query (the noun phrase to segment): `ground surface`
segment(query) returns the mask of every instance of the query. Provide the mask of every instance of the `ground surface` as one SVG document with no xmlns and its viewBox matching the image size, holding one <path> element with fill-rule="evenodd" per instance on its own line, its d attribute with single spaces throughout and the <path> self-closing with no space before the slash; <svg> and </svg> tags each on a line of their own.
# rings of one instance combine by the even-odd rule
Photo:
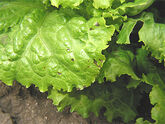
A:
<svg viewBox="0 0 165 124">
<path fill-rule="evenodd" d="M 103 117 L 97 118 L 96 117 L 91 115 L 88 119 L 84 119 L 80 117 L 77 113 L 69 113 L 69 110 L 66 109 L 64 112 L 57 112 L 57 110 L 54 105 L 53 105 L 51 100 L 47 99 L 47 94 L 45 93 L 41 93 L 33 86 L 27 89 L 19 84 L 15 82 L 13 86 L 11 87 L 7 86 L 1 82 L 0 83 L 0 124 L 110 124 Z M 124 123 L 115 122 L 112 124 L 122 124 Z"/>
</svg>

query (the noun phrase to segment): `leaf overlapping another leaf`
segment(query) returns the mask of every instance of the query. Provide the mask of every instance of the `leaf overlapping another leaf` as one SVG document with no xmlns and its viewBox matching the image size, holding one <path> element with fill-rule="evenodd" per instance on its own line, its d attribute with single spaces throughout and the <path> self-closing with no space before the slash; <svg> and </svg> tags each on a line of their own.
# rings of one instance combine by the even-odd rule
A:
<svg viewBox="0 0 165 124">
<path fill-rule="evenodd" d="M 126 87 L 127 83 L 125 79 L 120 79 L 115 82 L 116 83 L 111 84 L 111 83 L 98 84 L 94 84 L 91 86 L 81 91 L 74 91 L 70 93 L 62 92 L 55 90 L 54 89 L 50 90 L 48 98 L 49 98 L 53 99 L 53 103 L 57 106 L 58 110 L 62 111 L 65 107 L 69 106 L 71 107 L 70 111 L 72 112 L 76 111 L 77 112 L 85 118 L 87 118 L 91 112 L 98 116 L 101 109 L 105 106 L 106 110 L 104 114 L 106 117 L 108 121 L 112 122 L 112 120 L 118 117 L 120 117 L 125 121 L 123 122 L 128 122 L 133 119 L 136 115 L 136 110 L 135 108 L 137 104 L 140 99 L 140 95 L 136 93 L 132 90 L 128 90 Z"/>
<path fill-rule="evenodd" d="M 29 6 L 27 5 L 29 8 L 29 11 L 25 12 L 23 16 L 19 17 L 15 16 L 19 21 L 12 27 L 6 20 L 5 23 L 11 28 L 5 35 L 2 31 L 1 36 L 0 44 L 2 48 L 0 52 L 4 53 L 0 60 L 0 68 L 2 73 L 0 75 L 0 79 L 5 82 L 9 84 L 14 80 L 16 80 L 28 87 L 32 84 L 34 84 L 39 87 L 40 91 L 47 91 L 48 86 L 52 86 L 59 90 L 63 89 L 65 91 L 71 91 L 73 87 L 83 89 L 84 86 L 90 86 L 92 82 L 94 82 L 95 78 L 98 74 L 101 67 L 105 59 L 101 52 L 102 50 L 107 48 L 107 42 L 110 41 L 115 29 L 111 26 L 107 27 L 103 18 L 93 18 L 88 21 L 81 17 L 75 14 L 70 17 L 63 12 L 55 10 L 51 13 L 40 6 L 37 8 L 29 2 Z M 1 2 L 1 9 L 3 9 L 7 12 L 0 11 L 1 14 L 10 18 L 13 14 L 10 10 L 19 11 L 24 7 L 25 2 L 18 2 L 20 6 L 13 8 L 13 4 L 16 2 Z M 3 38 L 4 34 L 8 40 L 4 44 Z M 5 68 L 10 68 L 12 71 L 9 70 L 5 71 Z M 3 8 L 7 4 L 10 8 Z M 3 22 L 3 18 L 0 18 L 0 21 Z M 8 73 L 13 76 L 8 76 L 6 73 Z M 99 26 L 95 25 L 99 22 Z M 12 67 L 8 64 L 11 63 Z"/>
<path fill-rule="evenodd" d="M 59 5 L 62 5 L 64 7 L 68 7 L 75 8 L 80 5 L 83 1 L 84 0 L 50 0 L 51 4 L 54 6 L 59 7 Z"/>
<path fill-rule="evenodd" d="M 100 83 L 104 81 L 104 77 L 105 77 L 107 81 L 112 81 L 112 82 L 116 81 L 116 78 L 121 76 L 122 75 L 126 74 L 132 77 L 133 79 L 138 80 L 139 80 L 139 79 L 135 73 L 134 70 L 135 63 L 134 60 L 135 56 L 130 50 L 126 50 L 119 48 L 116 49 L 118 50 L 115 50 L 109 53 L 106 53 L 106 60 L 102 68 L 99 77 L 98 75 L 98 80 Z"/>
<path fill-rule="evenodd" d="M 128 21 L 124 23 L 124 26 L 123 26 L 121 31 L 120 31 L 117 43 L 122 44 L 130 44 L 130 40 L 129 39 L 130 35 L 133 30 L 133 29 L 138 21 L 144 22 L 143 23 L 143 25 L 139 32 L 138 31 L 139 37 L 139 41 L 143 41 L 145 45 L 147 50 L 149 50 L 152 54 L 152 56 L 159 60 L 161 62 L 165 57 L 164 52 L 165 32 L 165 24 L 157 23 L 154 20 L 153 14 L 151 13 L 143 13 L 140 18 L 126 20 Z"/>
<path fill-rule="evenodd" d="M 110 122 L 115 118 L 121 117 L 126 123 L 134 119 L 137 113 L 136 108 L 139 102 L 140 97 L 139 93 L 144 92 L 149 93 L 153 85 L 150 95 L 151 103 L 155 106 L 152 110 L 152 116 L 158 124 L 165 122 L 163 117 L 165 112 L 164 106 L 165 72 L 164 66 L 159 67 L 160 63 L 153 62 L 153 56 L 161 62 L 164 61 L 164 56 L 165 28 L 164 24 L 156 23 L 152 13 L 146 13 L 136 16 L 152 4 L 155 0 L 4 0 L 0 0 L 0 80 L 11 86 L 14 79 L 27 87 L 33 84 L 43 92 L 49 90 L 49 96 L 57 106 L 59 110 L 63 110 L 67 106 L 71 106 L 71 112 L 76 111 L 84 117 L 88 117 L 91 112 L 98 116 L 102 107 L 106 108 L 105 115 Z M 135 42 L 130 41 L 130 35 L 139 21 L 143 23 L 138 32 L 139 40 L 143 42 L 145 46 L 134 45 L 139 42 Z M 136 123 L 150 123 L 139 118 Z M 118 38 L 117 41 L 109 42 L 115 31 L 114 39 Z M 106 84 L 104 78 L 110 82 Z M 99 83 L 92 84 L 95 80 Z M 140 90 L 135 92 L 140 86 Z M 109 46 L 110 49 L 105 49 Z M 134 16 L 132 19 L 130 16 Z"/>
<path fill-rule="evenodd" d="M 150 122 L 146 120 L 144 122 L 143 118 L 139 118 L 136 120 L 136 124 L 152 124 Z"/>
</svg>

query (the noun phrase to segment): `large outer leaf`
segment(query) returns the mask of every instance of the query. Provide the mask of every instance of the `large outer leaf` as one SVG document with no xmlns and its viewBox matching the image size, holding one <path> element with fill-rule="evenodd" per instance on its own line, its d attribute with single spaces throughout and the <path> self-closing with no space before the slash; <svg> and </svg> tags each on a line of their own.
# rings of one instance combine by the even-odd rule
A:
<svg viewBox="0 0 165 124">
<path fill-rule="evenodd" d="M 119 80 L 115 83 L 111 84 L 107 83 L 101 84 L 95 84 L 87 88 L 82 91 L 76 91 L 69 93 L 60 92 L 52 89 L 49 94 L 48 98 L 49 98 L 53 99 L 53 103 L 57 106 L 58 110 L 62 111 L 66 106 L 71 106 L 70 112 L 76 111 L 77 112 L 85 118 L 87 118 L 92 111 L 97 117 L 102 107 L 106 107 L 106 111 L 104 114 L 107 118 L 108 121 L 112 122 L 112 120 L 118 117 L 120 117 L 125 121 L 123 122 L 127 122 L 133 119 L 136 115 L 136 110 L 135 108 L 139 101 L 139 95 L 130 90 L 129 91 L 126 87 L 127 80 Z"/>
<path fill-rule="evenodd" d="M 71 91 L 73 87 L 83 89 L 84 86 L 90 86 L 97 76 L 105 58 L 101 53 L 103 49 L 107 48 L 107 41 L 109 41 L 114 31 L 114 26 L 106 27 L 105 22 L 103 18 L 94 18 L 88 21 L 81 17 L 74 15 L 72 17 L 67 15 L 62 12 L 58 11 L 48 12 L 41 6 L 37 4 L 28 2 L 28 5 L 24 2 L 16 2 L 20 6 L 15 6 L 15 2 L 1 2 L 0 10 L 0 23 L 7 26 L 1 29 L 3 33 L 1 33 L 0 38 L 0 56 L 0 79 L 8 84 L 11 84 L 13 80 L 16 80 L 28 87 L 32 84 L 35 84 L 42 91 L 46 91 L 49 86 L 53 86 L 55 89 L 67 91 Z M 13 11 L 20 12 L 20 16 L 16 16 L 17 21 L 9 23 L 7 22 L 11 20 L 4 20 L 3 17 L 9 18 L 9 19 L 13 17 Z M 28 9 L 23 16 L 21 11 L 24 11 L 25 4 Z M 3 29 L 7 30 L 5 34 Z"/>
</svg>

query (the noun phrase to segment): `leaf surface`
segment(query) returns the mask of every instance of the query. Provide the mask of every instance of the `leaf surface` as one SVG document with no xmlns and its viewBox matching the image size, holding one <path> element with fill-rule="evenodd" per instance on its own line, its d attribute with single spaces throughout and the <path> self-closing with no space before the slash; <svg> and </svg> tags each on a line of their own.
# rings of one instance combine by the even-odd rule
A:
<svg viewBox="0 0 165 124">
<path fill-rule="evenodd" d="M 80 5 L 83 1 L 84 0 L 50 0 L 51 4 L 56 7 L 60 7 L 58 6 L 61 5 L 64 7 L 69 7 L 74 8 Z"/>
<path fill-rule="evenodd" d="M 139 79 L 136 75 L 133 68 L 134 68 L 134 57 L 135 57 L 133 53 L 129 50 L 125 50 L 120 48 L 117 48 L 117 50 L 113 50 L 112 52 L 108 53 L 106 53 L 106 60 L 101 70 L 100 74 L 98 78 L 98 80 L 100 83 L 103 82 L 103 79 L 105 76 L 106 80 L 114 82 L 115 80 L 116 82 L 116 78 L 122 76 L 120 75 L 126 74 L 130 76 L 134 79 L 137 80 Z"/>
<path fill-rule="evenodd" d="M 62 111 L 65 107 L 69 106 L 71 107 L 70 112 L 76 111 L 77 112 L 85 118 L 87 118 L 91 112 L 98 116 L 100 111 L 102 107 L 103 107 L 107 108 L 104 114 L 106 117 L 108 121 L 112 122 L 112 120 L 118 117 L 121 117 L 126 123 L 131 120 L 136 116 L 136 111 L 134 107 L 136 106 L 139 100 L 139 95 L 135 93 L 131 90 L 126 89 L 126 84 L 125 80 L 118 80 L 118 81 L 112 84 L 108 83 L 100 84 L 94 84 L 90 87 L 86 88 L 82 91 L 76 91 L 69 93 L 61 92 L 52 89 L 49 93 L 48 99 L 49 98 L 53 99 L 53 103 L 57 106 L 58 110 Z"/>
<path fill-rule="evenodd" d="M 163 90 L 157 85 L 155 86 L 154 86 L 150 94 L 150 100 L 152 105 L 153 103 L 154 107 L 152 109 L 151 114 L 153 119 L 156 120 L 156 124 L 163 124 L 165 121 L 165 117 L 164 119 L 165 115 L 165 94 L 164 90 Z"/>
<path fill-rule="evenodd" d="M 165 32 L 165 24 L 157 23 L 154 21 L 153 14 L 151 13 L 143 13 L 145 14 L 141 17 L 144 22 L 143 27 L 140 29 L 139 34 L 140 41 L 143 41 L 146 46 L 147 50 L 150 50 L 148 51 L 152 52 L 152 56 L 153 56 L 157 59 L 161 61 L 164 60 L 165 56 L 165 34 L 164 36 Z"/>
<path fill-rule="evenodd" d="M 143 118 L 140 118 L 136 119 L 136 124 L 152 124 L 150 122 L 146 120 L 144 122 Z"/>
<path fill-rule="evenodd" d="M 116 43 L 121 44 L 130 44 L 131 43 L 130 40 L 130 35 L 133 30 L 133 29 L 135 26 L 137 22 L 137 21 L 132 19 L 128 19 L 125 23 L 124 21 L 122 28 L 120 32 L 119 31 L 118 40 L 117 39 Z"/>
<path fill-rule="evenodd" d="M 1 53 L 0 62 L 0 69 L 2 73 L 0 75 L 0 79 L 5 82 L 9 84 L 14 80 L 16 80 L 28 87 L 32 84 L 34 84 L 39 87 L 40 91 L 47 91 L 48 86 L 53 86 L 55 89 L 67 91 L 71 91 L 73 87 L 83 89 L 84 86 L 89 87 L 93 81 L 94 82 L 95 78 L 98 74 L 101 67 L 105 59 L 104 55 L 101 54 L 102 50 L 107 48 L 107 42 L 110 41 L 115 29 L 113 26 L 106 27 L 104 18 L 93 18 L 88 21 L 81 17 L 73 13 L 68 16 L 65 11 L 65 9 L 61 11 L 55 10 L 51 12 L 43 7 L 37 4 L 30 2 L 19 2 L 16 4 L 20 5 L 15 7 L 14 8 L 15 2 L 1 2 L 0 10 L 1 9 L 5 11 L 0 11 L 0 24 L 4 22 L 7 26 L 1 29 L 2 33 L 0 35 L 0 55 Z M 15 17 L 17 21 L 12 22 L 4 21 L 3 17 L 12 18 L 13 16 L 13 11 L 21 12 L 21 14 Z M 23 13 L 20 11 L 26 5 L 28 9 Z"/>
</svg>

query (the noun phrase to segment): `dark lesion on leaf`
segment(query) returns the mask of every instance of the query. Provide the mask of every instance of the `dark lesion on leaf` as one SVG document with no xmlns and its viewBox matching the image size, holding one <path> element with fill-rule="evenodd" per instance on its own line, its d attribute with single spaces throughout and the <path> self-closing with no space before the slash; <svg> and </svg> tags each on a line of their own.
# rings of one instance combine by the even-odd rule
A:
<svg viewBox="0 0 165 124">
<path fill-rule="evenodd" d="M 71 60 L 71 61 L 75 61 L 73 57 Z"/>
<path fill-rule="evenodd" d="M 96 21 L 95 26 L 99 26 L 101 25 L 97 22 Z"/>
<path fill-rule="evenodd" d="M 88 87 L 87 86 L 83 86 L 84 89 Z"/>
<path fill-rule="evenodd" d="M 88 29 L 91 30 L 95 30 L 92 28 Z"/>
<path fill-rule="evenodd" d="M 103 60 L 99 59 L 100 62 L 103 63 Z"/>
<path fill-rule="evenodd" d="M 70 50 L 68 47 L 67 49 L 68 53 Z"/>
<path fill-rule="evenodd" d="M 97 64 L 97 62 L 94 58 L 94 64 Z"/>
<path fill-rule="evenodd" d="M 62 73 L 61 72 L 57 72 L 58 75 L 62 75 Z"/>
<path fill-rule="evenodd" d="M 96 60 L 94 59 L 93 58 L 94 63 L 97 67 L 101 68 L 100 64 L 99 66 Z"/>
</svg>

